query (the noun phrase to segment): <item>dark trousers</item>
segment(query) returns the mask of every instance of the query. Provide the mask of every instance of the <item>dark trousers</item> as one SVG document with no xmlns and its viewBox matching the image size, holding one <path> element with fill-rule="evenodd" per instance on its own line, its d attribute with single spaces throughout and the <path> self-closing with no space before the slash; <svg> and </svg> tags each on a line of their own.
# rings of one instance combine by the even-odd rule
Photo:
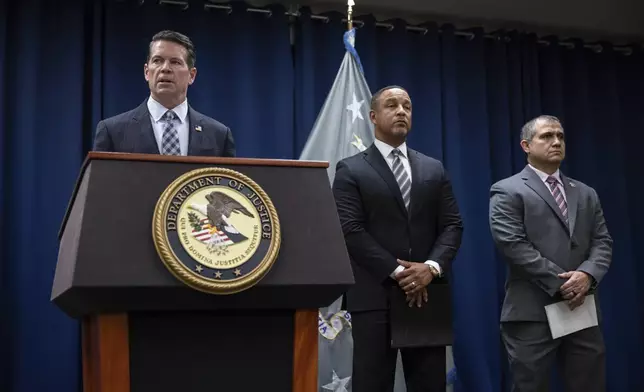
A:
<svg viewBox="0 0 644 392">
<path fill-rule="evenodd" d="M 551 390 L 550 385 L 550 376 L 552 367 L 556 362 L 560 376 L 567 392 L 602 392 L 606 391 L 605 382 L 605 349 L 602 335 L 599 327 L 588 328 L 553 340 L 547 322 L 508 322 L 501 324 L 501 335 L 508 354 L 509 363 L 513 376 L 512 392 L 539 392 Z"/>
<path fill-rule="evenodd" d="M 394 387 L 397 350 L 390 347 L 391 339 L 389 329 L 388 313 L 384 311 L 352 312 L 352 332 L 354 344 L 352 386 L 352 392 L 392 392 Z M 434 348 L 417 348 L 401 349 L 401 354 L 406 385 L 408 392 L 444 392 L 446 387 L 446 363 L 445 346 Z"/>
</svg>

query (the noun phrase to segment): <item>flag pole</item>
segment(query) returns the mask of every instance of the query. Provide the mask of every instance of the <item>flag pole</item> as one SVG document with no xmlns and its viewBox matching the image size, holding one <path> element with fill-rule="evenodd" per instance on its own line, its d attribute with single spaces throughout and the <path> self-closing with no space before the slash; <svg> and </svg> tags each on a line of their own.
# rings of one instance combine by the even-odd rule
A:
<svg viewBox="0 0 644 392">
<path fill-rule="evenodd" d="M 347 0 L 348 12 L 348 23 L 347 28 L 349 32 L 353 27 L 352 14 L 353 10 L 352 8 L 355 4 L 353 0 Z"/>
</svg>

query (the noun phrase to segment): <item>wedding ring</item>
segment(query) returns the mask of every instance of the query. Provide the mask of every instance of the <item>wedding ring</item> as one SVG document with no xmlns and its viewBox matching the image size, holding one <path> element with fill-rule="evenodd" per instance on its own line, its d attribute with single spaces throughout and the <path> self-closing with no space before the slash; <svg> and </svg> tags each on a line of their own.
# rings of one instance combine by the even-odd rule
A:
<svg viewBox="0 0 644 392">
<path fill-rule="evenodd" d="M 412 286 L 414 286 L 415 288 L 416 283 L 415 282 L 411 282 Z"/>
</svg>

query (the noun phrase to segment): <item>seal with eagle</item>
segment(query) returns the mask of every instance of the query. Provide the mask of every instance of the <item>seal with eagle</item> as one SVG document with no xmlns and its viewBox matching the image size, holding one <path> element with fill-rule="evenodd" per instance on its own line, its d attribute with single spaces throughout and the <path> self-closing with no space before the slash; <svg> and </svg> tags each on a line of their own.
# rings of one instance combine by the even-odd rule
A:
<svg viewBox="0 0 644 392">
<path fill-rule="evenodd" d="M 227 234 L 229 238 L 233 236 L 238 237 L 244 237 L 239 239 L 246 239 L 232 224 L 228 219 L 234 213 L 240 213 L 246 216 L 253 218 L 254 216 L 250 211 L 237 201 L 223 192 L 217 191 L 213 191 L 204 196 L 209 203 L 205 205 L 191 204 L 189 208 L 197 211 L 206 216 L 212 228 L 216 230 L 220 230 Z M 218 235 L 213 235 L 209 245 L 216 245 L 220 240 Z"/>
<path fill-rule="evenodd" d="M 247 209 L 234 199 L 222 192 L 214 191 L 204 197 L 210 202 L 207 206 L 207 216 L 212 226 L 220 229 L 224 227 L 224 223 L 229 226 L 228 222 L 226 218 L 229 218 L 233 212 L 237 213 L 241 213 L 249 217 L 254 217 Z"/>
</svg>

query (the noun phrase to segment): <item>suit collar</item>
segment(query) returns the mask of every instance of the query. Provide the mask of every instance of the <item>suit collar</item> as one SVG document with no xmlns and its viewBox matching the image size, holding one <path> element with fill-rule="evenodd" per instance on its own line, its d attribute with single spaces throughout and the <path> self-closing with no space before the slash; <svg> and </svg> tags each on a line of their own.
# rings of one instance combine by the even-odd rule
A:
<svg viewBox="0 0 644 392">
<path fill-rule="evenodd" d="M 561 173 L 560 179 L 563 185 L 567 200 L 568 214 L 570 233 L 574 233 L 577 212 L 578 208 L 579 190 L 575 183 L 571 180 L 562 174 Z"/>
<path fill-rule="evenodd" d="M 198 151 L 204 148 L 208 148 L 215 144 L 216 140 L 210 140 L 209 133 L 206 132 L 204 120 L 204 116 L 200 113 L 188 106 L 188 115 L 189 127 L 188 131 L 189 135 L 189 142 L 188 155 L 198 155 Z"/>
<path fill-rule="evenodd" d="M 412 216 L 414 211 L 420 207 L 422 207 L 423 202 L 422 191 L 422 184 L 424 176 L 423 168 L 418 157 L 418 153 L 412 149 L 408 149 L 408 157 L 410 165 L 412 176 L 412 182 L 410 194 L 410 205 L 409 210 Z"/>
<path fill-rule="evenodd" d="M 550 191 L 537 173 L 530 166 L 526 165 L 521 174 L 522 179 L 525 181 L 526 185 L 538 194 L 548 205 L 559 219 L 560 221 L 570 233 L 572 232 L 565 220 Z M 570 220 L 570 205 L 568 209 L 569 213 L 569 222 Z"/>
<path fill-rule="evenodd" d="M 392 172 L 380 151 L 379 151 L 374 142 L 368 149 L 363 152 L 364 158 L 383 179 L 394 196 L 399 207 L 405 216 L 407 216 L 408 212 L 404 204 L 400 190 L 400 189 Z M 412 179 L 412 193 L 413 191 L 413 177 Z M 412 201 L 413 199 L 413 193 L 412 195 Z"/>
<path fill-rule="evenodd" d="M 551 176 L 558 180 L 562 185 L 563 183 L 561 178 L 561 174 L 559 169 L 558 169 L 551 175 L 548 174 L 544 172 L 529 164 L 527 166 L 535 172 L 543 182 L 547 182 L 546 181 L 549 176 Z"/>
<path fill-rule="evenodd" d="M 147 106 L 147 99 L 144 101 L 134 110 L 133 115 L 133 120 L 139 122 L 144 119 L 149 119 L 150 113 Z"/>
<path fill-rule="evenodd" d="M 374 140 L 374 145 L 377 149 L 382 155 L 386 159 L 390 154 L 396 148 L 377 139 Z M 408 151 L 407 146 L 405 141 L 399 146 L 397 147 L 405 158 L 409 159 Z"/>
<path fill-rule="evenodd" d="M 135 124 L 135 127 L 141 132 L 142 142 L 141 149 L 142 147 L 142 153 L 160 154 L 154 131 L 150 117 L 150 113 L 148 107 L 147 100 L 146 100 L 134 110 L 133 118 L 132 119 Z"/>
<path fill-rule="evenodd" d="M 151 115 L 152 119 L 157 123 L 167 111 L 170 110 L 174 111 L 174 112 L 182 123 L 187 120 L 188 112 L 188 103 L 187 99 L 177 106 L 173 108 L 167 108 L 150 96 L 147 101 L 147 105 L 148 111 Z"/>
<path fill-rule="evenodd" d="M 188 126 L 189 142 L 188 151 L 188 155 L 197 155 L 200 150 L 206 149 L 215 144 L 215 139 L 211 140 L 210 134 L 206 132 L 206 128 L 203 115 L 195 110 L 186 103 Z M 142 136 L 148 149 L 143 152 L 153 154 L 160 154 L 152 125 L 152 120 L 150 112 L 148 108 L 148 101 L 147 99 L 135 109 L 132 120 L 136 123 L 142 133 Z"/>
</svg>

